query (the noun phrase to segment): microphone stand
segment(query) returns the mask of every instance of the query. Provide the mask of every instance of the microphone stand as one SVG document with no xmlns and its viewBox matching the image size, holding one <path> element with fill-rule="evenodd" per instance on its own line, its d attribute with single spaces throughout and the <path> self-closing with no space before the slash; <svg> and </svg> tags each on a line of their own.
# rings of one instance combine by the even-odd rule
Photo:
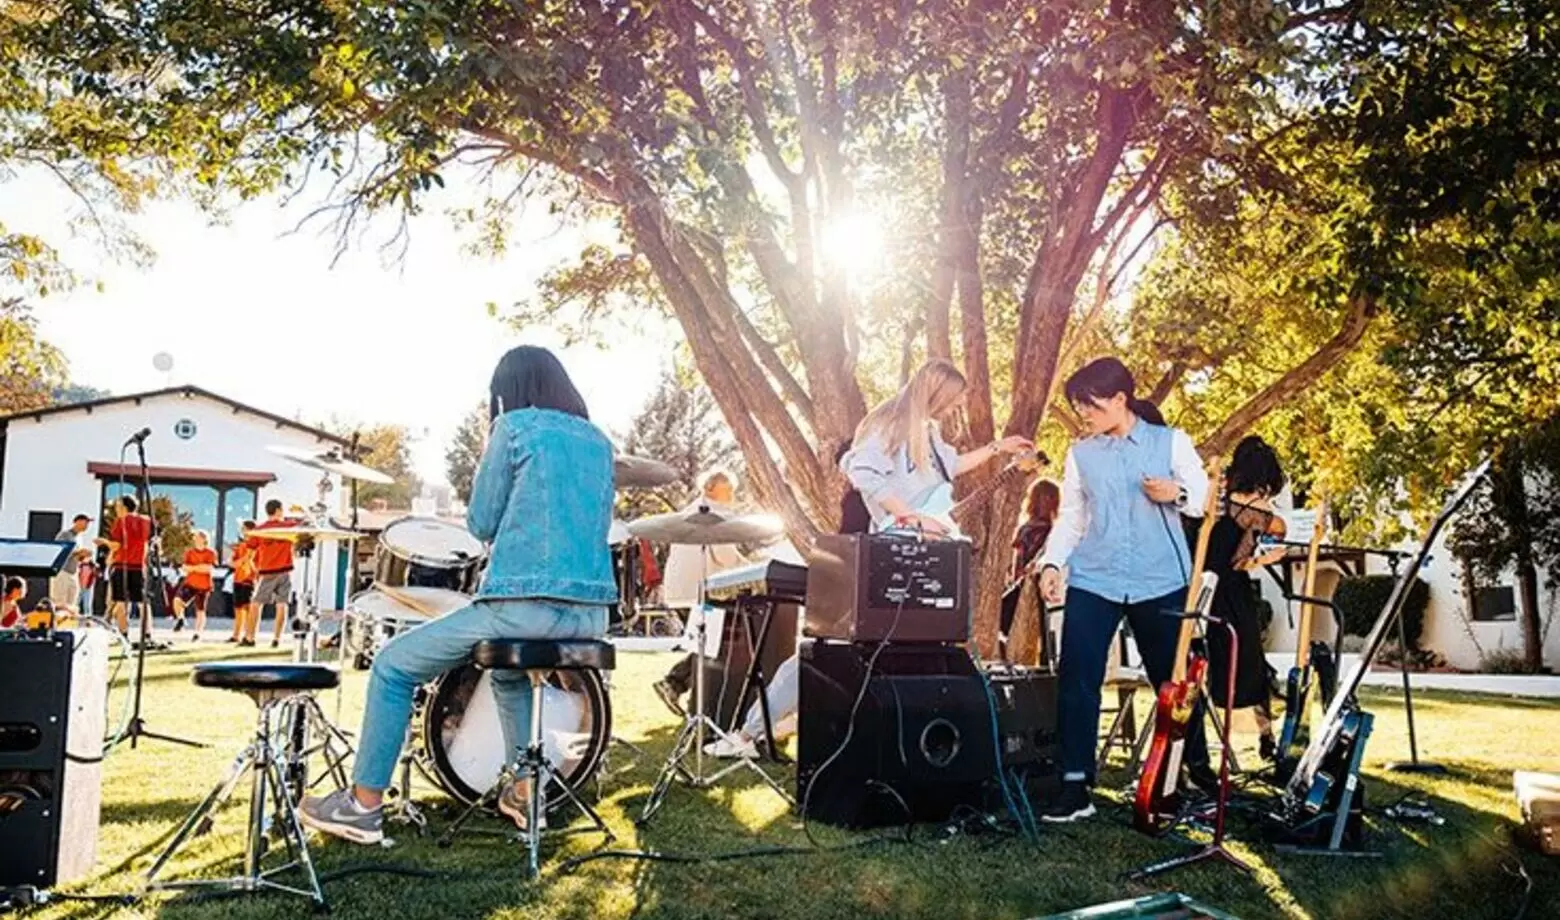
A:
<svg viewBox="0 0 1560 920">
<path fill-rule="evenodd" d="M 207 744 L 149 730 L 141 715 L 144 681 L 144 669 L 146 652 L 151 640 L 151 623 L 154 612 L 151 602 L 153 577 L 161 581 L 160 538 L 151 501 L 149 474 L 144 447 L 144 438 L 138 438 L 134 442 L 137 450 L 140 476 L 137 486 L 140 505 L 144 510 L 149 521 L 149 531 L 147 553 L 143 566 L 140 629 L 135 672 L 133 678 L 133 703 L 131 716 L 126 731 L 113 742 L 115 746 L 128 739 L 132 749 L 138 748 L 138 739 L 142 737 L 203 749 Z"/>
</svg>

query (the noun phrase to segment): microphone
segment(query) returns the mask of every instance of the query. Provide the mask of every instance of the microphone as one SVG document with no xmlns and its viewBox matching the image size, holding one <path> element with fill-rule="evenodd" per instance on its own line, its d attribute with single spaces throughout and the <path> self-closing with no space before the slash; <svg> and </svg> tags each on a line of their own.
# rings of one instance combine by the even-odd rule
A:
<svg viewBox="0 0 1560 920">
<path fill-rule="evenodd" d="M 125 442 L 124 446 L 129 446 L 133 444 L 140 444 L 152 434 L 151 428 L 147 427 L 142 429 L 133 435 Z"/>
</svg>

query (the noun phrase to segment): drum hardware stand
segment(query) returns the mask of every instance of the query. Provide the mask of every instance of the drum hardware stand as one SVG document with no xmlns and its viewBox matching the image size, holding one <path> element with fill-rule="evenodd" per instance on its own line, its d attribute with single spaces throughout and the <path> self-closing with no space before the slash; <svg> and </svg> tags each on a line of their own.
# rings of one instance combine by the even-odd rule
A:
<svg viewBox="0 0 1560 920">
<path fill-rule="evenodd" d="M 696 610 L 698 614 L 695 651 L 695 700 L 642 809 L 639 825 L 646 825 L 660 808 L 674 778 L 680 778 L 692 788 L 710 788 L 730 774 L 745 769 L 754 773 L 788 803 L 794 804 L 792 798 L 753 758 L 737 757 L 734 762 L 710 774 L 704 772 L 704 747 L 707 728 L 718 738 L 730 737 L 705 711 L 705 670 L 708 612 L 705 597 L 708 557 L 708 547 L 701 547 L 701 569 Z M 693 765 L 691 772 L 683 763 L 692 747 Z"/>
<path fill-rule="evenodd" d="M 189 815 L 148 871 L 144 879 L 148 891 L 209 887 L 235 892 L 275 890 L 308 897 L 322 910 L 326 902 L 307 847 L 305 834 L 283 772 L 283 764 L 294 755 L 285 748 L 278 749 L 272 719 L 275 709 L 295 709 L 293 700 L 285 697 L 261 702 L 258 727 L 250 743 L 233 762 L 226 777 L 215 786 L 197 809 Z M 230 798 L 246 773 L 253 773 L 247 840 L 243 861 L 243 875 L 230 878 L 159 882 L 156 876 L 187 839 L 208 832 L 214 816 Z M 290 859 L 284 864 L 268 871 L 260 868 L 266 848 L 268 826 L 278 825 Z M 297 888 L 272 881 L 272 876 L 294 868 L 300 869 L 309 888 Z M 271 797 L 273 816 L 266 815 L 267 795 Z"/>
<path fill-rule="evenodd" d="M 1212 840 L 1197 851 L 1154 863 L 1128 874 L 1128 880 L 1139 881 L 1187 866 L 1210 860 L 1230 865 L 1249 875 L 1252 871 L 1251 867 L 1230 852 L 1225 846 L 1226 815 L 1234 760 L 1229 728 L 1234 708 L 1236 679 L 1235 664 L 1239 659 L 1239 639 L 1233 621 L 1209 617 L 1209 621 L 1223 626 L 1230 635 L 1230 665 L 1228 669 L 1223 720 L 1215 719 L 1221 744 L 1221 765 L 1219 779 L 1219 791 L 1214 804 L 1214 826 Z"/>
<path fill-rule="evenodd" d="M 412 775 L 414 760 L 412 753 L 414 728 L 409 720 L 402 748 L 397 761 L 398 780 L 387 792 L 387 801 L 384 811 L 385 819 L 400 824 L 411 826 L 419 837 L 426 832 L 427 820 L 421 809 L 413 800 L 411 795 Z"/>
<path fill-rule="evenodd" d="M 527 673 L 531 684 L 531 703 L 530 736 L 518 758 L 509 760 L 495 783 L 465 810 L 438 838 L 437 843 L 442 849 L 450 846 L 455 836 L 474 815 L 486 809 L 496 810 L 500 793 L 523 777 L 529 778 L 527 828 L 519 833 L 527 846 L 530 878 L 539 876 L 539 857 L 541 837 L 545 831 L 547 787 L 553 783 L 568 801 L 592 822 L 593 827 L 553 831 L 555 836 L 565 836 L 578 833 L 600 832 L 605 837 L 603 844 L 612 842 L 616 837 L 597 811 L 584 801 L 547 755 L 543 739 L 545 728 L 543 713 L 547 677 L 551 672 L 534 670 Z"/>
<path fill-rule="evenodd" d="M 151 601 L 152 580 L 161 581 L 161 541 L 151 501 L 149 473 L 144 446 L 145 437 L 151 429 L 144 429 L 121 449 L 121 471 L 124 466 L 125 449 L 132 441 L 137 449 L 140 478 L 136 485 L 139 504 L 149 521 L 149 537 L 143 575 L 139 630 L 140 636 L 136 648 L 136 663 L 133 678 L 133 704 L 126 730 L 111 743 L 114 747 L 128 739 L 133 750 L 137 747 L 139 738 L 144 737 L 190 747 L 203 748 L 209 746 L 203 743 L 149 730 L 142 715 L 145 655 L 151 641 L 151 623 L 155 613 Z M 110 580 L 113 576 L 111 567 L 103 584 L 112 605 L 112 592 Z"/>
</svg>

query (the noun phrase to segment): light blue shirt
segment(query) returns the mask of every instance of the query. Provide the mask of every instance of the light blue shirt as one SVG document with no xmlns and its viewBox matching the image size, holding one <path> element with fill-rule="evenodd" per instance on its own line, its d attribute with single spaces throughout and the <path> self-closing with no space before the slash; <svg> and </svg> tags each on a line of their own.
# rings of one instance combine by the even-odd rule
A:
<svg viewBox="0 0 1560 920">
<path fill-rule="evenodd" d="M 1208 478 L 1189 436 L 1180 430 L 1137 421 L 1125 437 L 1098 435 L 1076 442 L 1067 454 L 1059 513 L 1044 553 L 1043 564 L 1066 567 L 1068 585 L 1116 602 L 1139 602 L 1167 595 L 1190 584 L 1191 557 L 1179 514 L 1201 516 L 1209 487 Z M 1184 502 L 1163 504 L 1152 501 L 1142 489 L 1144 476 L 1174 479 L 1186 493 Z"/>
<path fill-rule="evenodd" d="M 854 445 L 840 460 L 839 468 L 860 493 L 877 529 L 884 529 L 892 523 L 892 516 L 881 503 L 889 497 L 897 498 L 912 509 L 918 509 L 942 486 L 949 482 L 948 476 L 954 475 L 959 457 L 957 450 L 943 440 L 939 430 L 934 426 L 929 429 L 930 448 L 937 454 L 920 467 L 913 465 L 907 445 L 890 452 L 885 437 L 879 434 L 870 435 Z"/>
<path fill-rule="evenodd" d="M 494 421 L 487 447 L 475 478 L 467 518 L 468 529 L 479 539 L 492 544 L 488 566 L 478 598 L 542 598 L 585 604 L 608 604 L 619 598 L 607 543 L 614 496 L 614 459 L 611 441 L 589 421 L 561 412 L 534 408 L 506 412 Z"/>
</svg>

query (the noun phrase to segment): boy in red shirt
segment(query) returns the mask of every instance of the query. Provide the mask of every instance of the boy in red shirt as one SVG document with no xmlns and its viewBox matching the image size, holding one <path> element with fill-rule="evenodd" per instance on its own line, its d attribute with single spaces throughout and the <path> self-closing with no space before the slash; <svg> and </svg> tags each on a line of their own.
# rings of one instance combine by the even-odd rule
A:
<svg viewBox="0 0 1560 920">
<path fill-rule="evenodd" d="M 119 499 L 121 510 L 107 538 L 95 542 L 108 546 L 111 554 L 108 575 L 110 611 L 121 633 L 128 635 L 127 604 L 141 605 L 144 597 L 146 555 L 152 530 L 151 517 L 137 513 L 138 503 L 134 496 L 126 495 Z"/>
<path fill-rule="evenodd" d="M 256 526 L 246 542 L 254 548 L 258 579 L 252 601 L 259 611 L 256 622 L 263 620 L 267 607 L 274 607 L 276 614 L 276 625 L 271 647 L 278 647 L 290 609 L 291 593 L 290 574 L 293 568 L 293 545 L 291 539 L 265 539 L 262 532 L 269 529 L 292 527 L 296 522 L 283 518 L 283 502 L 273 499 L 266 503 L 267 520 Z"/>
<path fill-rule="evenodd" d="M 182 629 L 184 622 L 184 610 L 192 600 L 196 609 L 195 629 L 190 641 L 198 641 L 205 626 L 208 600 L 212 587 L 212 572 L 218 561 L 217 553 L 209 547 L 209 539 L 205 531 L 197 530 L 193 536 L 194 546 L 185 552 L 182 566 L 183 578 L 174 598 L 175 631 Z"/>
</svg>

